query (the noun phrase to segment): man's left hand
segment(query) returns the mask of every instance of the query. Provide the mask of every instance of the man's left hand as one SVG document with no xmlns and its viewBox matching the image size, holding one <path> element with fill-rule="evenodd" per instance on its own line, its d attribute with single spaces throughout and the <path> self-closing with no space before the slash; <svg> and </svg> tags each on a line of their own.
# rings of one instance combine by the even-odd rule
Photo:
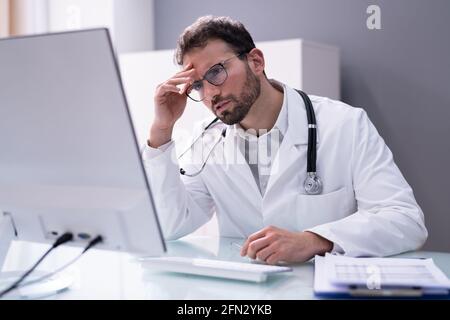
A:
<svg viewBox="0 0 450 320">
<path fill-rule="evenodd" d="M 288 262 L 303 262 L 308 260 L 317 255 L 322 255 L 332 250 L 333 246 L 332 242 L 312 232 L 307 231 L 303 232 L 293 232 L 270 226 L 250 235 L 243 245 L 241 251 L 241 256 L 247 256 L 253 259 L 258 259 L 269 264 L 276 264 L 281 261 Z"/>
</svg>

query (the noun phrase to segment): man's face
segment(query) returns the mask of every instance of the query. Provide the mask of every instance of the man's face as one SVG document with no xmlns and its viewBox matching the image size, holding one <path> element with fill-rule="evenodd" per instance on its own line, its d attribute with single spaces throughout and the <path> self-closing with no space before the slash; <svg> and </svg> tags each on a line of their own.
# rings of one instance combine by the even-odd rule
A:
<svg viewBox="0 0 450 320">
<path fill-rule="evenodd" d="M 226 60 L 224 66 L 228 75 L 223 85 L 216 86 L 203 79 L 202 83 L 204 92 L 204 103 L 220 120 L 229 125 L 238 123 L 242 121 L 248 113 L 251 107 L 260 95 L 261 87 L 260 79 L 256 76 L 250 68 L 246 60 L 242 60 L 237 57 L 233 58 L 236 54 L 223 40 L 212 40 L 203 48 L 197 48 L 190 51 L 184 56 L 184 67 L 191 63 L 194 70 L 194 80 L 200 80 L 211 67 Z"/>
</svg>

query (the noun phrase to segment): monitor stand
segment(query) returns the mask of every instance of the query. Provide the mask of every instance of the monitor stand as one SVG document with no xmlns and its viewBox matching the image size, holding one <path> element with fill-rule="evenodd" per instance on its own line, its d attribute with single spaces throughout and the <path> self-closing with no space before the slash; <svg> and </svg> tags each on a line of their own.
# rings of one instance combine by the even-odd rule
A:
<svg viewBox="0 0 450 320">
<path fill-rule="evenodd" d="M 34 299 L 48 297 L 59 293 L 68 289 L 74 283 L 74 277 L 63 272 L 63 273 L 55 275 L 45 280 L 19 288 L 5 295 L 2 299 Z M 15 271 L 2 272 L 7 257 L 11 242 L 16 239 L 18 235 L 11 215 L 7 213 L 0 213 L 0 292 L 11 284 L 26 272 L 27 270 Z M 32 273 L 24 280 L 25 282 L 37 279 L 48 273 L 49 272 L 39 271 L 37 270 Z"/>
</svg>

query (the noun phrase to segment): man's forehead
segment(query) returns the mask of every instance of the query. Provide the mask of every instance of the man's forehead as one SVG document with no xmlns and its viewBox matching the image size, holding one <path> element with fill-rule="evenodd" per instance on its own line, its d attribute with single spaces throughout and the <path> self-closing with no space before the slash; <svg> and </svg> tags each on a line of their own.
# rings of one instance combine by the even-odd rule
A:
<svg viewBox="0 0 450 320">
<path fill-rule="evenodd" d="M 192 63 L 193 67 L 199 71 L 206 71 L 208 68 L 224 59 L 228 58 L 229 54 L 234 52 L 228 44 L 221 40 L 210 40 L 205 47 L 199 48 L 194 48 L 186 53 L 183 59 L 183 68 L 187 66 L 190 63 Z"/>
</svg>

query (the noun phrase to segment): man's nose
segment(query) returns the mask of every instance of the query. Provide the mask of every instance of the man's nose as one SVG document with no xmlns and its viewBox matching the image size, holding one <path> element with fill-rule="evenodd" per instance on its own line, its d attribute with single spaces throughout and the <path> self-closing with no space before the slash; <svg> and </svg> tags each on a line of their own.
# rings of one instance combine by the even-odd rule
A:
<svg viewBox="0 0 450 320">
<path fill-rule="evenodd" d="M 209 83 L 210 82 L 205 81 L 204 88 L 203 87 L 204 90 L 205 100 L 207 100 L 208 104 L 212 105 L 212 102 L 215 97 L 220 95 L 221 91 L 221 90 L 220 86 L 216 86 Z"/>
</svg>

